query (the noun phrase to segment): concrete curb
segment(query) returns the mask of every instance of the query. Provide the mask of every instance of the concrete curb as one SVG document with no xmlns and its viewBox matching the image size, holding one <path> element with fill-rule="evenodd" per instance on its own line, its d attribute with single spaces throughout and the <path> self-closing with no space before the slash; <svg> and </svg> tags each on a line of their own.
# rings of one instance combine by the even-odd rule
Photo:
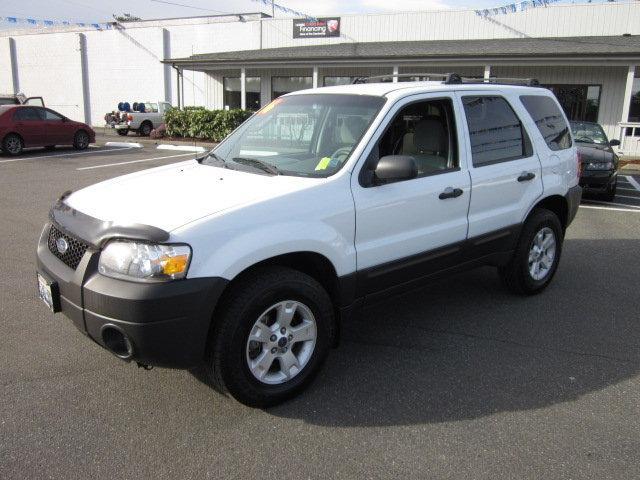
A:
<svg viewBox="0 0 640 480">
<path fill-rule="evenodd" d="M 180 145 L 166 144 L 161 144 L 157 146 L 158 151 L 159 150 L 182 151 L 191 152 L 195 152 L 199 153 L 207 151 L 207 149 L 201 146 Z"/>
<path fill-rule="evenodd" d="M 105 146 L 110 147 L 116 147 L 135 148 L 143 148 L 143 146 L 141 143 L 129 142 L 107 142 L 106 141 Z"/>
</svg>

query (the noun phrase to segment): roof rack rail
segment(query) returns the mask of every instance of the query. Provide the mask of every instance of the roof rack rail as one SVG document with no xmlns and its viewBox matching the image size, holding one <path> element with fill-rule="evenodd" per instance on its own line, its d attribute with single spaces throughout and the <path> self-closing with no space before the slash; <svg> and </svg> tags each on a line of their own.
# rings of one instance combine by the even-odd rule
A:
<svg viewBox="0 0 640 480">
<path fill-rule="evenodd" d="M 432 78 L 441 80 L 446 84 L 457 84 L 462 83 L 462 77 L 456 73 L 429 73 L 420 72 L 416 73 L 389 74 L 365 77 L 356 77 L 352 83 L 355 84 L 369 83 L 378 80 L 398 78 L 410 78 L 417 77 L 422 79 L 431 80 Z"/>
<path fill-rule="evenodd" d="M 442 80 L 444 84 L 481 84 L 485 83 L 494 84 L 517 85 L 528 86 L 539 86 L 540 84 L 536 78 L 524 78 L 492 77 L 488 78 L 480 77 L 463 77 L 456 73 L 428 73 L 421 72 L 417 73 L 389 74 L 365 77 L 356 77 L 352 83 L 357 84 L 369 83 L 373 81 L 397 78 L 418 78 L 426 80 L 437 79 Z"/>
<path fill-rule="evenodd" d="M 500 77 L 491 77 L 487 78 L 481 77 L 462 77 L 462 84 L 480 84 L 484 83 L 497 84 L 513 85 L 532 86 L 538 86 L 540 85 L 539 81 L 535 78 L 522 78 Z"/>
</svg>

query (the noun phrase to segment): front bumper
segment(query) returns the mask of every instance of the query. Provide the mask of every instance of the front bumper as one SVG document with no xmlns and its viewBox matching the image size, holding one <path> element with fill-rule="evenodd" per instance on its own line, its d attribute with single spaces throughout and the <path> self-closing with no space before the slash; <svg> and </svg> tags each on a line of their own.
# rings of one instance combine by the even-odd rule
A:
<svg viewBox="0 0 640 480">
<path fill-rule="evenodd" d="M 580 179 L 580 186 L 587 192 L 604 192 L 608 190 L 610 186 L 617 180 L 617 171 L 604 171 L 584 170 Z"/>
<path fill-rule="evenodd" d="M 140 283 L 110 278 L 99 274 L 97 269 L 99 253 L 98 248 L 88 247 L 75 271 L 50 252 L 47 241 L 50 224 L 46 224 L 40 239 L 37 251 L 38 270 L 57 283 L 60 294 L 60 307 L 63 314 L 69 318 L 79 330 L 100 345 L 125 360 L 132 360 L 148 365 L 176 368 L 189 368 L 200 364 L 204 359 L 214 308 L 228 281 L 218 277 L 196 278 L 163 283 Z M 113 337 L 115 333 L 126 339 L 127 348 L 123 350 L 114 348 Z"/>
</svg>

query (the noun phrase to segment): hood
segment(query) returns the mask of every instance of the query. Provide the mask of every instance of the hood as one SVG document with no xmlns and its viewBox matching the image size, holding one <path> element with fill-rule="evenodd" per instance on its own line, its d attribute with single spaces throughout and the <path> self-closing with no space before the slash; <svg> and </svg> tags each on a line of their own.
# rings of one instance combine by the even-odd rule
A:
<svg viewBox="0 0 640 480">
<path fill-rule="evenodd" d="M 318 180 L 300 177 L 263 175 L 203 165 L 193 160 L 147 170 L 119 177 L 96 184 L 75 192 L 64 200 L 67 205 L 78 211 L 103 221 L 125 224 L 137 223 L 152 226 L 169 231 L 206 216 L 236 207 L 286 194 L 315 185 Z"/>
<path fill-rule="evenodd" d="M 605 162 L 614 161 L 614 152 L 608 145 L 586 144 L 578 143 L 576 142 L 577 149 L 580 154 L 582 162 Z"/>
</svg>

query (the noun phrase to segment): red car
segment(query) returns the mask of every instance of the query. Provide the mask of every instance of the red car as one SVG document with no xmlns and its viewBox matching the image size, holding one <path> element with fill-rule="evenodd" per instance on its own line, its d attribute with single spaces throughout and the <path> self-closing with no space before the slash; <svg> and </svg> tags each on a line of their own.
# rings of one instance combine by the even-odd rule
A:
<svg viewBox="0 0 640 480">
<path fill-rule="evenodd" d="M 0 107 L 0 145 L 3 152 L 12 156 L 19 155 L 24 148 L 35 147 L 45 147 L 52 150 L 56 145 L 70 145 L 79 150 L 86 149 L 90 143 L 95 143 L 95 132 L 91 127 L 84 123 L 73 121 L 50 109 L 44 107 L 17 105 L 5 105 Z"/>
</svg>

